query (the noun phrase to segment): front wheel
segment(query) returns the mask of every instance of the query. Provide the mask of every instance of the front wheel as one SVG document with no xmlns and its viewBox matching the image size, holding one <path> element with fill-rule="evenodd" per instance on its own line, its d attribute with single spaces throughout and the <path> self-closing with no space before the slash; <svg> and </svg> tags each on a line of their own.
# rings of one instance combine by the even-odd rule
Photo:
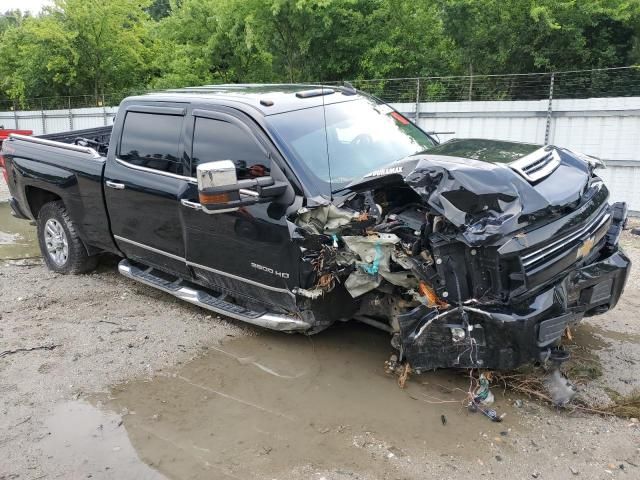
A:
<svg viewBox="0 0 640 480">
<path fill-rule="evenodd" d="M 63 202 L 57 201 L 45 204 L 39 211 L 37 222 L 37 228 L 39 244 L 45 263 L 50 270 L 63 274 L 72 274 L 85 273 L 92 270 L 97 266 L 97 257 L 88 255 L 64 206 Z"/>
</svg>

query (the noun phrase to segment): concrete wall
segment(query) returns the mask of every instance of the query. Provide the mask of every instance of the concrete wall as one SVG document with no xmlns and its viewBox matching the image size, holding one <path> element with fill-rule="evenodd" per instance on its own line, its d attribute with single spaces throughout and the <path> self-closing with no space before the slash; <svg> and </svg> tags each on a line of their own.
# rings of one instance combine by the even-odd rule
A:
<svg viewBox="0 0 640 480">
<path fill-rule="evenodd" d="M 548 128 L 549 143 L 569 148 L 602 158 L 609 167 L 600 173 L 610 187 L 613 201 L 627 201 L 634 212 L 640 212 L 640 97 L 614 97 L 568 100 L 554 100 L 550 114 L 548 100 L 524 101 L 489 101 L 420 103 L 418 124 L 429 132 L 454 132 L 438 134 L 441 142 L 455 137 L 462 138 L 487 138 L 539 143 L 544 143 Z M 0 112 L 0 124 L 7 128 L 31 129 L 36 134 L 50 133 L 108 125 L 112 123 L 118 107 L 98 107 L 66 110 L 7 112 Z M 410 117 L 415 117 L 416 103 L 404 103 L 392 105 Z"/>
</svg>

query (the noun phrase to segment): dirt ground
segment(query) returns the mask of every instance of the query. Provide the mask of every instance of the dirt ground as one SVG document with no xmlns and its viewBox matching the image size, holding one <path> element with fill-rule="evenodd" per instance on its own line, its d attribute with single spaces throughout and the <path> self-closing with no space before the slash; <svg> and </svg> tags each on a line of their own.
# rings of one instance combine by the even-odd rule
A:
<svg viewBox="0 0 640 480">
<path fill-rule="evenodd" d="M 37 257 L 32 226 L 9 218 L 7 204 L 0 204 L 0 353 L 0 373 L 0 480 L 66 478 L 169 479 L 440 479 L 495 478 L 499 479 L 640 478 L 640 426 L 635 421 L 559 410 L 494 387 L 497 412 L 507 414 L 502 423 L 493 423 L 479 413 L 471 414 L 462 406 L 469 381 L 461 374 L 438 372 L 412 377 L 403 391 L 382 369 L 391 351 L 386 334 L 360 324 L 343 324 L 313 337 L 266 332 L 221 318 L 117 275 L 115 259 L 105 258 L 97 272 L 82 276 L 61 276 L 47 271 Z M 574 341 L 595 355 L 604 375 L 581 388 L 581 395 L 594 401 L 606 401 L 608 388 L 626 395 L 640 386 L 640 275 L 635 268 L 619 305 L 613 312 L 586 320 L 575 332 Z M 640 264 L 640 237 L 625 233 L 623 243 L 636 265 Z"/>
</svg>

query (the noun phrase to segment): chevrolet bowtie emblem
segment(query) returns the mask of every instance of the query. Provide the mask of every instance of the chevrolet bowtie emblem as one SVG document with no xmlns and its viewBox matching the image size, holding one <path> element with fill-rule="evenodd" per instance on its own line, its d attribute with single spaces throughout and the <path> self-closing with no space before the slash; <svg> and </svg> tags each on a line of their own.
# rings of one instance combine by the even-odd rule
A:
<svg viewBox="0 0 640 480">
<path fill-rule="evenodd" d="M 585 257 L 590 253 L 594 246 L 595 241 L 594 237 L 590 237 L 589 239 L 585 240 L 581 246 L 579 248 L 577 252 L 577 259 L 580 259 Z"/>
</svg>

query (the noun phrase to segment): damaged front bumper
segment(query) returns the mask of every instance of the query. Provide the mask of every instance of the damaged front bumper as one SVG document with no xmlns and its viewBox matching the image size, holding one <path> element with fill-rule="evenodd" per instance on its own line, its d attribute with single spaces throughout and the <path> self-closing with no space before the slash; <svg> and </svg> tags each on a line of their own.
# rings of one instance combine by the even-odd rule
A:
<svg viewBox="0 0 640 480">
<path fill-rule="evenodd" d="M 507 310 L 503 307 L 478 307 L 471 304 L 463 304 L 440 315 L 422 305 L 400 317 L 400 344 L 402 356 L 416 371 L 452 367 L 470 368 L 511 369 L 530 362 L 547 360 L 558 345 L 566 327 L 577 323 L 585 316 L 603 313 L 616 305 L 624 289 L 631 263 L 625 252 L 616 245 L 607 250 L 604 258 L 572 271 L 558 283 L 533 297 Z"/>
</svg>

